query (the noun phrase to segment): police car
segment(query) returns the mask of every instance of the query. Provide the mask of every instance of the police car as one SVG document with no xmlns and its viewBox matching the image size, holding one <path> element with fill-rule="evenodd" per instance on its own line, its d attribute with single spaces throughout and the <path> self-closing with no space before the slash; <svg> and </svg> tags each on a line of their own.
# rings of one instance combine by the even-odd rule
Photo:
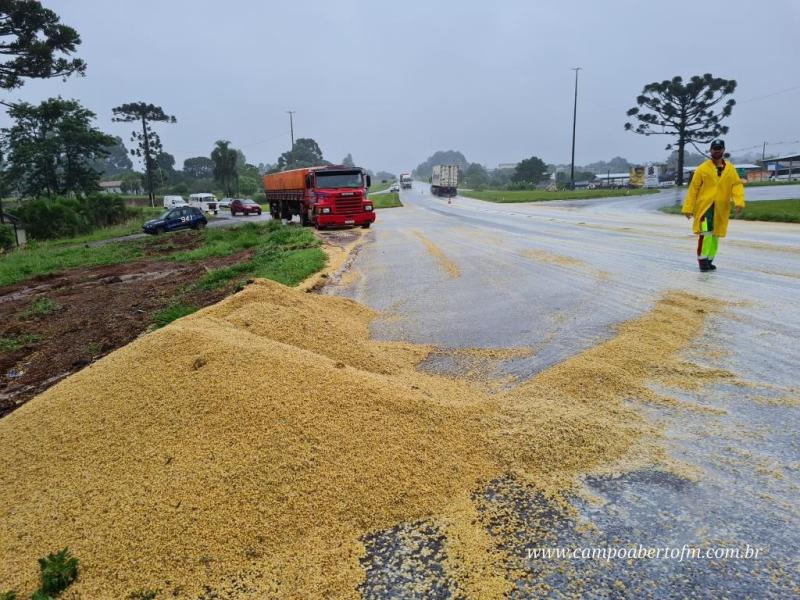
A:
<svg viewBox="0 0 800 600">
<path fill-rule="evenodd" d="M 148 234 L 160 234 L 170 231 L 185 229 L 203 229 L 207 224 L 207 219 L 199 208 L 191 206 L 181 206 L 164 211 L 158 218 L 146 222 L 143 226 L 143 231 Z"/>
</svg>

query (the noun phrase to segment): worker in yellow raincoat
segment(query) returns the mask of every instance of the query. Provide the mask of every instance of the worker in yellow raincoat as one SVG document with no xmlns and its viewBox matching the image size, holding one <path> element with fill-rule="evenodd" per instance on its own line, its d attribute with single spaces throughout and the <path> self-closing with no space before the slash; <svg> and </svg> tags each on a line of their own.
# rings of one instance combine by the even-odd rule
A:
<svg viewBox="0 0 800 600">
<path fill-rule="evenodd" d="M 736 215 L 740 214 L 745 205 L 743 184 L 734 166 L 724 160 L 725 144 L 722 139 L 716 139 L 711 142 L 710 151 L 711 158 L 702 163 L 694 172 L 681 211 L 688 219 L 694 217 L 693 232 L 698 235 L 697 255 L 700 272 L 717 270 L 713 262 L 716 255 L 720 238 L 726 236 L 732 200 L 734 204 Z"/>
</svg>

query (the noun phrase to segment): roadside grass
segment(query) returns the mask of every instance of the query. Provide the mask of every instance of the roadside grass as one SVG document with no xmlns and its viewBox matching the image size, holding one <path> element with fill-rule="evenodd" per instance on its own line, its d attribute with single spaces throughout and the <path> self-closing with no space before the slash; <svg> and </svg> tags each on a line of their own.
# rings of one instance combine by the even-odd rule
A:
<svg viewBox="0 0 800 600">
<path fill-rule="evenodd" d="M 800 223 L 800 199 L 783 199 L 781 200 L 772 200 L 754 201 L 747 203 L 745 208 L 740 216 L 731 215 L 731 219 L 758 221 L 768 221 L 779 222 Z M 681 206 L 677 205 L 671 205 L 660 208 L 662 212 L 670 214 L 681 214 Z"/>
<path fill-rule="evenodd" d="M 660 211 L 669 214 L 676 214 L 681 215 L 681 204 L 676 205 L 672 204 L 670 205 L 659 208 Z"/>
<path fill-rule="evenodd" d="M 0 352 L 11 352 L 23 347 L 37 343 L 40 339 L 38 335 L 32 334 L 13 335 L 5 337 L 0 336 Z"/>
<path fill-rule="evenodd" d="M 245 249 L 252 248 L 259 244 L 259 240 L 262 235 L 262 229 L 257 223 L 246 223 L 239 227 L 223 229 L 204 229 L 203 234 L 203 243 L 199 248 L 170 255 L 170 259 L 176 261 L 191 261 L 202 260 L 214 257 L 228 256 Z"/>
<path fill-rule="evenodd" d="M 760 187 L 775 186 L 792 185 L 796 185 L 800 184 L 800 179 L 795 179 L 791 180 L 784 180 L 772 181 L 768 180 L 760 181 L 752 181 L 745 184 L 745 187 Z"/>
<path fill-rule="evenodd" d="M 38 298 L 21 313 L 22 319 L 27 319 L 45 316 L 59 309 L 60 305 L 45 296 L 42 296 Z"/>
<path fill-rule="evenodd" d="M 64 238 L 50 241 L 51 244 L 63 246 L 81 244 L 105 240 L 135 234 L 142 233 L 142 225 L 148 220 L 156 218 L 163 212 L 164 208 L 136 207 L 130 209 L 137 213 L 122 224 L 101 228 L 87 234 L 68 238 Z"/>
<path fill-rule="evenodd" d="M 657 189 L 645 189 L 603 190 L 569 190 L 557 191 L 535 190 L 516 190 L 512 191 L 500 190 L 469 191 L 459 190 L 459 195 L 466 197 L 498 203 L 509 203 L 580 199 L 588 199 L 609 197 L 634 196 L 658 193 Z"/>
<path fill-rule="evenodd" d="M 194 313 L 198 308 L 178 301 L 174 301 L 166 308 L 154 313 L 153 318 L 153 325 L 157 328 L 163 327 L 175 320 L 187 315 Z"/>
<path fill-rule="evenodd" d="M 219 273 L 213 271 L 201 280 L 206 289 L 213 289 L 240 275 L 246 275 L 275 278 L 282 283 L 293 285 L 297 283 L 297 273 L 305 273 L 301 279 L 320 268 L 320 258 L 325 256 L 318 248 L 319 255 L 307 254 L 307 262 L 296 263 L 297 259 L 283 254 L 318 247 L 321 242 L 310 230 L 296 227 L 286 227 L 277 222 L 270 221 L 265 223 L 246 223 L 239 227 L 222 229 L 208 229 L 194 235 L 202 236 L 202 243 L 198 248 L 166 255 L 160 259 L 188 262 L 232 255 L 247 249 L 256 249 L 255 257 L 243 265 L 234 265 Z M 44 242 L 40 243 L 33 242 L 26 247 L 0 256 L 0 287 L 14 284 L 36 276 L 52 274 L 74 268 L 125 263 L 144 258 L 146 245 L 152 240 L 136 240 L 106 244 L 90 248 L 85 245 L 66 246 L 59 243 Z M 269 260 L 274 260 L 279 264 L 285 264 L 282 268 L 268 265 Z M 270 258 L 265 254 L 266 250 L 279 252 Z M 162 250 L 171 248 L 168 243 Z M 261 273 L 274 273 L 274 276 Z"/>
<path fill-rule="evenodd" d="M 399 193 L 386 193 L 371 198 L 375 209 L 380 209 L 398 207 L 402 207 L 403 205 L 399 198 Z"/>
<path fill-rule="evenodd" d="M 239 285 L 248 278 L 256 277 L 271 279 L 288 286 L 296 285 L 311 274 L 319 270 L 325 265 L 326 257 L 323 251 L 319 249 L 320 241 L 309 229 L 283 226 L 276 222 L 269 222 L 264 225 L 248 224 L 260 234 L 253 247 L 257 249 L 249 261 L 211 271 L 195 283 L 195 288 L 208 291 L 220 288 L 238 279 Z"/>
<path fill-rule="evenodd" d="M 79 560 L 71 555 L 69 548 L 65 548 L 58 552 L 49 554 L 45 557 L 38 559 L 41 585 L 31 596 L 31 600 L 51 600 L 58 596 L 78 578 Z M 0 593 L 0 600 L 21 600 L 15 590 Z"/>
<path fill-rule="evenodd" d="M 368 190 L 368 195 L 387 190 L 392 184 L 392 182 L 387 182 L 385 183 L 374 183 Z"/>
<path fill-rule="evenodd" d="M 141 244 L 133 243 L 113 243 L 91 248 L 82 245 L 72 246 L 65 246 L 59 243 L 45 242 L 32 242 L 25 247 L 0 256 L 0 286 L 10 285 L 37 276 L 55 273 L 73 268 L 124 263 L 141 258 L 143 254 Z"/>
</svg>

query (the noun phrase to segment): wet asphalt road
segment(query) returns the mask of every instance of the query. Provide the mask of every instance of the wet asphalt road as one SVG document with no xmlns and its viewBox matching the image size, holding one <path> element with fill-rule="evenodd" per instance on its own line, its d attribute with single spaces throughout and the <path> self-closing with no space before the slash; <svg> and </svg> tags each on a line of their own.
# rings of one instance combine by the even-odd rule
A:
<svg viewBox="0 0 800 600">
<path fill-rule="evenodd" d="M 458 197 L 450 204 L 427 193 L 427 186 L 417 183 L 400 195 L 405 208 L 383 210 L 353 265 L 359 276 L 328 292 L 346 295 L 394 316 L 375 322 L 374 336 L 451 347 L 534 347 L 535 356 L 507 363 L 506 370 L 524 378 L 612 336 L 614 325 L 647 312 L 666 290 L 682 290 L 736 303 L 726 314 L 711 318 L 697 346 L 722 350 L 706 356 L 690 349 L 687 356 L 706 366 L 728 369 L 750 385 L 714 384 L 688 399 L 725 412 L 718 415 L 650 407 L 643 410 L 664 428 L 667 452 L 698 471 L 697 481 L 655 471 L 639 471 L 612 478 L 588 478 L 585 487 L 606 502 L 596 505 L 574 500 L 582 519 L 596 526 L 588 532 L 542 499 L 526 497 L 513 481 L 496 482 L 482 492 L 486 502 L 499 502 L 528 525 L 506 543 L 510 552 L 524 555 L 530 546 L 683 545 L 761 547 L 759 560 L 653 561 L 616 562 L 568 561 L 558 567 L 529 559 L 525 576 L 517 582 L 516 598 L 538 597 L 537 584 L 548 582 L 552 597 L 718 597 L 787 598 L 800 596 L 798 545 L 800 541 L 800 444 L 798 437 L 800 406 L 768 403 L 769 398 L 800 399 L 800 225 L 733 221 L 720 245 L 716 273 L 698 273 L 689 223 L 682 217 L 658 212 L 656 207 L 678 201 L 678 191 L 629 198 L 503 205 Z M 438 553 L 420 564 L 419 553 L 388 531 L 368 540 L 367 579 L 362 591 L 366 597 L 414 597 L 412 582 L 403 579 L 409 567 L 439 574 Z M 800 185 L 747 189 L 748 200 L 800 197 Z M 439 542 L 427 523 L 397 524 L 400 529 L 414 529 L 435 548 Z M 441 582 L 432 588 L 437 598 L 452 596 L 442 571 Z"/>
</svg>

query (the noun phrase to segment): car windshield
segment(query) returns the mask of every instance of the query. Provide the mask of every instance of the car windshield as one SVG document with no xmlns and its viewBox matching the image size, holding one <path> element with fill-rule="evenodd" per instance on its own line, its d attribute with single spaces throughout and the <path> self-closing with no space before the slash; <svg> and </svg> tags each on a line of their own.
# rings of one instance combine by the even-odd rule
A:
<svg viewBox="0 0 800 600">
<path fill-rule="evenodd" d="M 164 211 L 159 215 L 158 219 L 165 219 L 170 214 L 171 210 L 172 209 L 169 209 Z"/>
<path fill-rule="evenodd" d="M 240 202 L 245 205 L 254 205 L 256 204 L 253 200 L 247 199 L 242 199 Z"/>
<path fill-rule="evenodd" d="M 349 171 L 347 172 L 318 172 L 316 175 L 316 189 L 349 188 L 362 188 L 362 175 L 360 171 Z"/>
</svg>

